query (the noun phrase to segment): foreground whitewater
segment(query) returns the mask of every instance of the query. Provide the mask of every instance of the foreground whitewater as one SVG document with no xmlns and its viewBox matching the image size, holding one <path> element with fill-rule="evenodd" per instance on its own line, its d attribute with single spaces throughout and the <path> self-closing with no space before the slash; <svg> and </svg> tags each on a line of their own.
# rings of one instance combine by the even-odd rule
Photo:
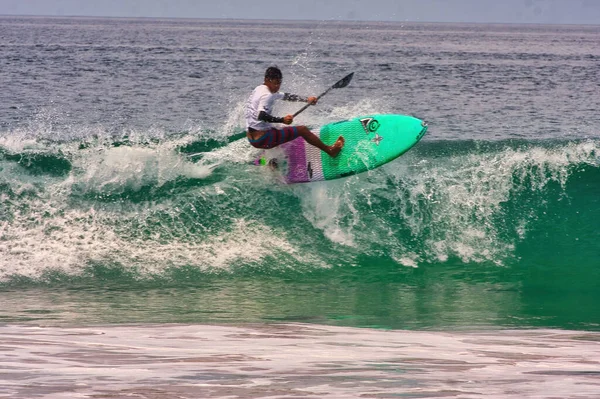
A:
<svg viewBox="0 0 600 399">
<path fill-rule="evenodd" d="M 396 397 L 418 398 L 433 397 L 459 398 L 480 396 L 490 398 L 554 397 L 596 398 L 600 389 L 600 334 L 557 330 L 456 332 L 388 331 L 293 324 L 235 326 L 185 325 L 134 325 L 61 328 L 14 326 L 0 328 L 2 375 L 4 381 L 0 386 L 0 395 L 15 398 L 75 398 L 92 397 L 113 398 L 136 397 L 142 398 L 173 397 L 189 398 L 252 397 L 352 398 L 365 397 L 389 398 Z"/>
</svg>

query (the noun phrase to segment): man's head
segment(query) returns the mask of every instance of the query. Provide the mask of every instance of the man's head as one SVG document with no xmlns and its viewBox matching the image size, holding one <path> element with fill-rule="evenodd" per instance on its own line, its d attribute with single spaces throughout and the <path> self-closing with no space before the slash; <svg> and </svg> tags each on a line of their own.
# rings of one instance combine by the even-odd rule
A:
<svg viewBox="0 0 600 399">
<path fill-rule="evenodd" d="M 267 69 L 265 73 L 265 78 L 264 83 L 269 89 L 273 93 L 278 92 L 281 84 L 282 78 L 282 74 L 280 69 L 276 66 L 272 66 Z"/>
</svg>

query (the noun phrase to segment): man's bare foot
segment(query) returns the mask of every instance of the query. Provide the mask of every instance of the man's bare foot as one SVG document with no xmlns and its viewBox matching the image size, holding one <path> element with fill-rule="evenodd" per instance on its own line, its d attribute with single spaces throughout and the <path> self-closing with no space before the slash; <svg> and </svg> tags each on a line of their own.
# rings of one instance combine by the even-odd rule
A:
<svg viewBox="0 0 600 399">
<path fill-rule="evenodd" d="M 335 145 L 330 146 L 328 151 L 327 152 L 331 157 L 335 157 L 339 154 L 343 147 L 345 143 L 345 140 L 341 135 L 334 144 Z"/>
</svg>

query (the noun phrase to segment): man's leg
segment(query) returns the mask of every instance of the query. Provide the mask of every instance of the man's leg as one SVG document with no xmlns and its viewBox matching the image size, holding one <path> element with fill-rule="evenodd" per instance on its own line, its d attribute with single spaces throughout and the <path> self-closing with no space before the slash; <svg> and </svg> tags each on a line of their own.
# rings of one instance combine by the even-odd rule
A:
<svg viewBox="0 0 600 399">
<path fill-rule="evenodd" d="M 305 126 L 296 126 L 299 135 L 305 139 L 308 143 L 320 149 L 325 152 L 332 157 L 336 157 L 339 153 L 344 145 L 345 141 L 341 135 L 332 146 L 328 146 L 322 142 L 320 138 L 313 133 Z"/>
</svg>

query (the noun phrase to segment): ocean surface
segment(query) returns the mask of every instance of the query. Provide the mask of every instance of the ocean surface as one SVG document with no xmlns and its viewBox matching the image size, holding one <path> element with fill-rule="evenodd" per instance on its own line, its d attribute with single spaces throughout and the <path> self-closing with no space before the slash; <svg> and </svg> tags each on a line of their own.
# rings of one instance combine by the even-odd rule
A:
<svg viewBox="0 0 600 399">
<path fill-rule="evenodd" d="M 454 397 L 459 398 L 600 398 L 600 38 L 600 26 L 493 25 L 309 21 L 262 21 L 6 17 L 0 20 L 0 397 L 13 398 L 394 398 Z M 428 133 L 418 145 L 397 160 L 370 172 L 326 183 L 282 185 L 270 171 L 251 165 L 257 153 L 245 140 L 235 140 L 244 130 L 243 103 L 271 64 L 284 71 L 283 91 L 316 96 L 350 72 L 356 73 L 349 87 L 332 91 L 295 120 L 310 127 L 376 112 L 413 115 L 429 122 Z M 280 103 L 275 114 L 294 113 L 302 104 Z"/>
</svg>

